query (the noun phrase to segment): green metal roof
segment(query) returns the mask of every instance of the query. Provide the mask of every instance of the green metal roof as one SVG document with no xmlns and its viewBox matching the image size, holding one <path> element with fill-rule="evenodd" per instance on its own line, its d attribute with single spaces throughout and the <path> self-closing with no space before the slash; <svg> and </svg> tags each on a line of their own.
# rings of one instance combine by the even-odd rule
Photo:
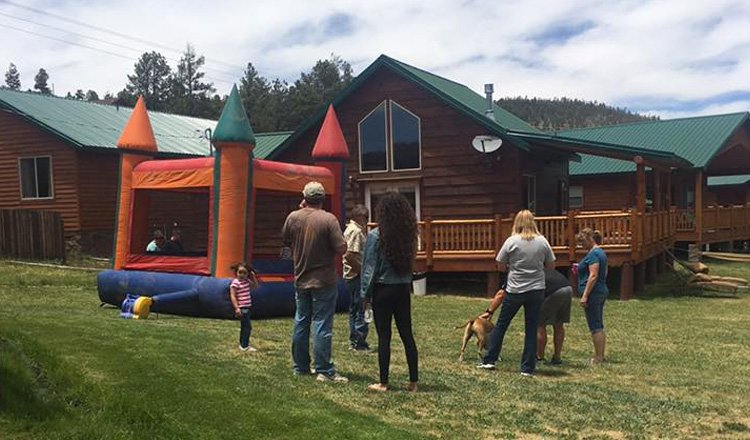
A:
<svg viewBox="0 0 750 440">
<path fill-rule="evenodd" d="M 710 186 L 735 185 L 739 185 L 750 184 L 750 175 L 733 175 L 731 176 L 711 176 L 707 178 L 707 185 Z"/>
<path fill-rule="evenodd" d="M 0 108 L 19 114 L 31 122 L 64 139 L 76 147 L 117 149 L 116 143 L 131 114 L 131 108 L 100 104 L 32 93 L 0 89 Z M 202 137 L 206 129 L 214 130 L 217 122 L 213 120 L 149 111 L 149 116 L 160 153 L 165 153 L 204 156 L 209 155 L 209 145 L 207 140 Z M 291 135 L 291 132 L 256 134 L 255 158 L 266 158 Z"/>
<path fill-rule="evenodd" d="M 402 71 L 407 72 L 410 78 L 423 85 L 427 85 L 429 90 L 434 92 L 447 101 L 455 107 L 464 107 L 459 110 L 468 109 L 475 117 L 492 122 L 485 114 L 487 102 L 485 97 L 466 86 L 383 55 L 374 63 L 383 58 L 384 63 L 393 66 Z M 493 107 L 495 119 L 501 130 L 514 130 L 535 133 L 541 133 L 542 131 L 532 126 L 523 120 L 493 103 Z"/>
<path fill-rule="evenodd" d="M 602 127 L 562 131 L 557 134 L 568 138 L 646 148 L 657 151 L 670 152 L 690 161 L 694 167 L 706 167 L 740 125 L 747 122 L 750 115 L 746 112 L 729 114 L 694 117 L 659 121 L 649 121 Z M 584 155 L 582 162 L 571 166 L 570 175 L 585 175 L 632 171 L 636 168 L 626 162 L 613 159 L 599 158 Z"/>
<path fill-rule="evenodd" d="M 572 176 L 587 175 L 608 174 L 634 172 L 636 171 L 636 164 L 632 161 L 621 160 L 599 156 L 581 154 L 581 161 L 577 163 L 575 162 L 569 162 L 569 174 Z"/>
<path fill-rule="evenodd" d="M 335 107 L 356 90 L 373 74 L 381 67 L 388 68 L 432 93 L 452 107 L 485 127 L 489 133 L 504 137 L 509 130 L 531 133 L 544 133 L 516 116 L 493 103 L 495 121 L 485 116 L 486 98 L 466 86 L 396 60 L 385 55 L 381 55 L 360 74 L 355 78 L 349 86 L 337 94 L 330 103 Z M 319 109 L 312 117 L 305 121 L 281 147 L 273 153 L 272 158 L 286 149 L 298 138 L 317 123 L 322 120 L 328 107 L 327 103 Z M 522 149 L 528 146 L 523 141 L 516 139 Z"/>
</svg>

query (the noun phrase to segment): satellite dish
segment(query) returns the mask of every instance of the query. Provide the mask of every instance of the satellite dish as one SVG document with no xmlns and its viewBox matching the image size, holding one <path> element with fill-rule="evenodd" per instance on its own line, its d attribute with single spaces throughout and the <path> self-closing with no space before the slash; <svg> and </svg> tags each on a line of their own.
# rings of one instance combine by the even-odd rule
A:
<svg viewBox="0 0 750 440">
<path fill-rule="evenodd" d="M 478 135 L 473 139 L 472 144 L 474 149 L 481 153 L 491 153 L 499 149 L 502 144 L 502 139 L 491 135 Z"/>
</svg>

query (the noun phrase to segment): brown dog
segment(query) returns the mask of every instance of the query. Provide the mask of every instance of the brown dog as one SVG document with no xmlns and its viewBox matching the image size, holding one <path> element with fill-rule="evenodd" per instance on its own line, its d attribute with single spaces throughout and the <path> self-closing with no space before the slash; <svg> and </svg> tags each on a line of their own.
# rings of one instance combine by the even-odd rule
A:
<svg viewBox="0 0 750 440">
<path fill-rule="evenodd" d="M 455 329 L 464 328 L 464 333 L 459 362 L 463 362 L 465 349 L 468 342 L 472 336 L 476 336 L 477 340 L 477 348 L 480 358 L 483 350 L 486 349 L 490 334 L 494 328 L 494 324 L 489 319 L 477 318 L 468 321 L 463 325 L 454 327 Z"/>
</svg>

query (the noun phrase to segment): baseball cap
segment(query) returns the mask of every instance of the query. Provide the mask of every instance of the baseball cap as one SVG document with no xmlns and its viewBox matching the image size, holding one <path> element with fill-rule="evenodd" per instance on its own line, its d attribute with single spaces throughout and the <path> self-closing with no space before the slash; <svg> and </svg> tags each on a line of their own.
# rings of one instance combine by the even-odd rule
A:
<svg viewBox="0 0 750 440">
<path fill-rule="evenodd" d="M 306 184 L 303 190 L 302 194 L 305 199 L 321 199 L 325 198 L 325 190 L 322 184 L 316 181 L 313 181 Z"/>
</svg>

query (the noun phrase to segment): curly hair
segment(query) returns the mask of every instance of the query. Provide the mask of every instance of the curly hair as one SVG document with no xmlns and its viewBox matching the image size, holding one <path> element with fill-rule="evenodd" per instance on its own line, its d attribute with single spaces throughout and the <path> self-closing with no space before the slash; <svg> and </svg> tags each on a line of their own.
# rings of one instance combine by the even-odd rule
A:
<svg viewBox="0 0 750 440">
<path fill-rule="evenodd" d="M 398 193 L 389 191 L 380 198 L 376 209 L 376 213 L 380 238 L 380 250 L 396 272 L 403 275 L 411 272 L 416 253 L 417 233 L 417 224 L 414 210 L 405 197 Z"/>
</svg>

